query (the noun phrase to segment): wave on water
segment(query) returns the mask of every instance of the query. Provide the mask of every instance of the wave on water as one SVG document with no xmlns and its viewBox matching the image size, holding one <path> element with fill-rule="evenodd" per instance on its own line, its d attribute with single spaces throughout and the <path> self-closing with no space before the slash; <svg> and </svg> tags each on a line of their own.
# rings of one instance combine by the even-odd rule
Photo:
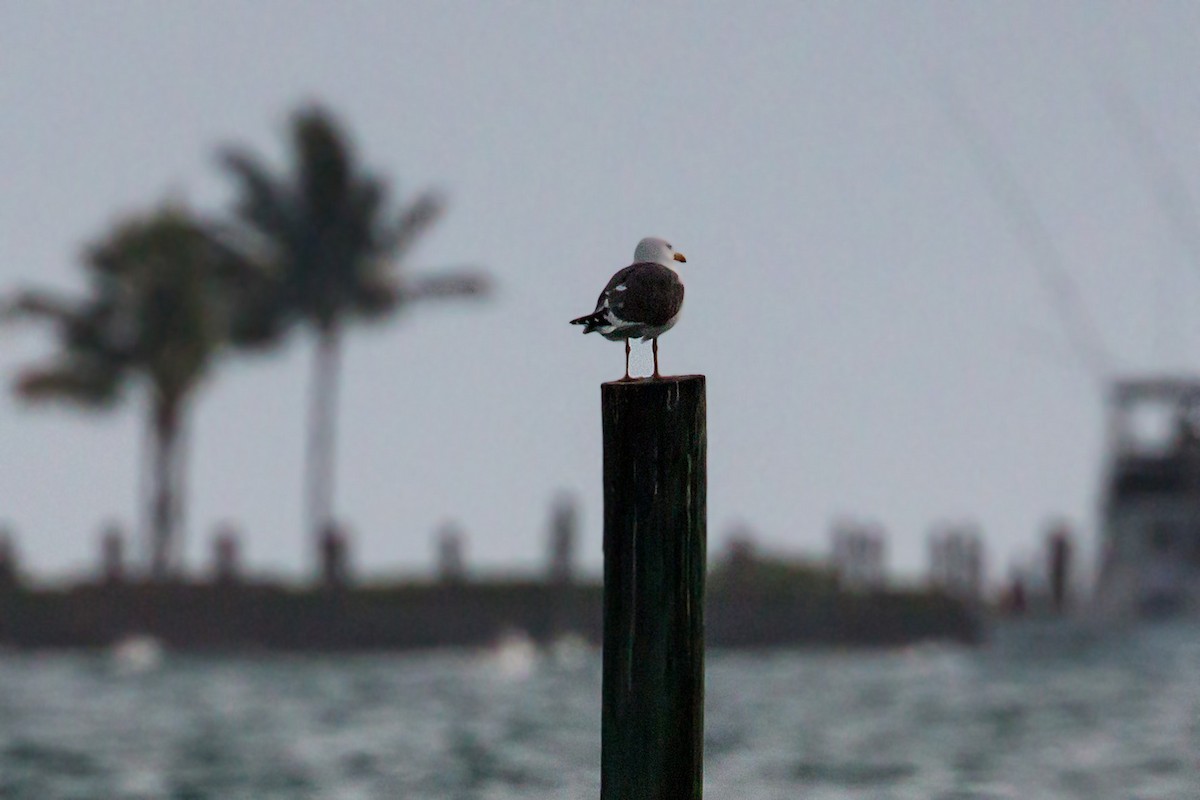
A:
<svg viewBox="0 0 1200 800">
<path fill-rule="evenodd" d="M 357 800 L 361 798 L 561 800 L 599 796 L 600 652 L 571 640 L 545 649 L 514 632 L 486 651 L 367 656 L 220 658 L 163 654 L 149 642 L 133 643 L 120 654 L 8 654 L 0 656 L 0 798 L 18 800 L 153 800 L 188 797 L 221 800 Z M 1132 797 L 1196 799 L 1200 781 L 1200 638 L 1192 628 L 1158 628 L 1086 643 L 1011 632 L 980 649 L 918 648 L 877 652 L 710 652 L 706 704 L 706 795 L 754 800 L 786 797 L 917 800 L 971 797 L 1122 800 Z"/>
</svg>

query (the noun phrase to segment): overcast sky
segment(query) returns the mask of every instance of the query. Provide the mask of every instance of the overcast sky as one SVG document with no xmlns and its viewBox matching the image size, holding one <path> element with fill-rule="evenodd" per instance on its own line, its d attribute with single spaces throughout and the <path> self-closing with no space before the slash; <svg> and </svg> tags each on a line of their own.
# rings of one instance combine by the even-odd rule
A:
<svg viewBox="0 0 1200 800">
<path fill-rule="evenodd" d="M 349 341 L 341 407 L 338 508 L 352 529 L 358 567 L 377 573 L 428 568 L 437 525 L 456 519 L 469 535 L 468 560 L 477 566 L 525 568 L 542 563 L 549 501 L 562 489 L 582 500 L 586 563 L 599 566 L 601 529 L 599 382 L 621 376 L 622 347 L 570 327 L 644 235 L 663 235 L 688 256 L 684 317 L 660 343 L 663 371 L 709 376 L 709 548 L 720 550 L 731 525 L 745 520 L 771 548 L 825 552 L 831 521 L 844 516 L 876 521 L 888 530 L 892 565 L 912 573 L 924 564 L 927 529 L 941 519 L 974 519 L 986 533 L 994 574 L 1037 545 L 1047 518 L 1064 514 L 1091 540 L 1103 452 L 1102 384 L 1073 349 L 1071 331 L 1089 314 L 1113 357 L 1109 373 L 1196 369 L 1200 354 L 1200 265 L 1187 247 L 1191 200 L 1166 208 L 1156 169 L 1200 193 L 1200 5 L 1193 3 L 635 3 L 0 2 L 0 292 L 31 284 L 80 288 L 79 250 L 123 215 L 178 197 L 207 212 L 228 203 L 230 186 L 214 167 L 213 148 L 234 141 L 280 158 L 288 115 L 301 101 L 319 99 L 341 115 L 368 164 L 393 178 L 400 194 L 437 186 L 450 197 L 449 215 L 413 255 L 411 269 L 478 263 L 494 273 L 500 290 L 489 305 L 416 309 L 390 326 L 357 330 Z M 312 343 L 300 336 L 275 357 L 229 357 L 195 398 L 188 533 L 191 564 L 207 563 L 213 525 L 229 518 L 245 529 L 247 559 L 255 568 L 296 573 L 308 562 L 301 528 L 302 437 Z M 106 416 L 16 405 L 7 389 L 0 399 L 0 517 L 14 527 L 26 565 L 39 572 L 78 570 L 93 561 L 101 521 L 134 523 L 140 402 Z M 39 330 L 0 331 L 0 373 L 5 381 L 49 346 Z M 989 189 L 989 163 L 967 144 L 974 135 L 1008 164 L 1006 195 Z M 1046 276 L 1054 261 L 1070 276 L 1064 302 Z M 1039 241 L 1019 197 L 1034 208 L 1049 238 Z"/>
</svg>

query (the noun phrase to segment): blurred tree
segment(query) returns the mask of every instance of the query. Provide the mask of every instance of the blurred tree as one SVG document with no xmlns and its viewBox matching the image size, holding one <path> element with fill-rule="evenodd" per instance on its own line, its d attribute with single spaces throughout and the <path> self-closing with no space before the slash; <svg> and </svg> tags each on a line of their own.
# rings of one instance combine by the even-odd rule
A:
<svg viewBox="0 0 1200 800">
<path fill-rule="evenodd" d="M 178 207 L 167 207 L 125 223 L 87 251 L 84 262 L 88 277 L 88 293 L 78 298 L 34 290 L 22 291 L 4 305 L 5 318 L 36 318 L 51 324 L 58 341 L 58 351 L 43 363 L 33 365 L 19 372 L 15 386 L 18 397 L 31 402 L 64 401 L 95 408 L 113 408 L 131 384 L 148 395 L 148 430 L 152 443 L 149 474 L 154 486 L 147 500 L 149 571 L 154 579 L 165 579 L 181 558 L 180 531 L 184 472 L 183 422 L 190 398 L 228 334 L 233 288 L 247 279 L 249 265 L 217 242 L 200 222 Z"/>
<path fill-rule="evenodd" d="M 333 525 L 336 402 L 344 329 L 354 319 L 382 319 L 411 302 L 428 299 L 476 296 L 487 293 L 488 279 L 478 271 L 456 270 L 429 277 L 404 276 L 399 268 L 410 249 L 441 215 L 441 202 L 427 191 L 396 210 L 389 206 L 386 182 L 361 168 L 349 142 L 330 113 L 321 107 L 305 107 L 295 114 L 291 123 L 292 155 L 289 174 L 276 174 L 253 155 L 237 148 L 222 152 L 222 163 L 235 179 L 238 191 L 233 232 L 242 252 L 267 265 L 274 280 L 265 290 L 243 296 L 235 321 L 236 340 L 249 347 L 272 344 L 297 322 L 312 328 L 316 334 L 309 416 L 306 474 L 307 523 L 316 553 L 323 533 Z"/>
</svg>

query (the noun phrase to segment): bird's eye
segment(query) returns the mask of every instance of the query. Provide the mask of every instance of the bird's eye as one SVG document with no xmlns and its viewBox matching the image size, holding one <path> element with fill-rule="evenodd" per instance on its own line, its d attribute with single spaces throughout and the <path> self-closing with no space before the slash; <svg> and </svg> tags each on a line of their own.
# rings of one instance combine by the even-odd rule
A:
<svg viewBox="0 0 1200 800">
<path fill-rule="evenodd" d="M 668 249 L 673 250 L 673 247 L 670 243 L 666 244 L 666 245 Z"/>
</svg>

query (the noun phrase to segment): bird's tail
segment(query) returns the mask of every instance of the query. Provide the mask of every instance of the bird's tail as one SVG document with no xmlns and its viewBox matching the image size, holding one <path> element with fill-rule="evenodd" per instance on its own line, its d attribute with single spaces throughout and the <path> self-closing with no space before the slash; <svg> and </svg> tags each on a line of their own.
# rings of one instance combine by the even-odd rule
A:
<svg viewBox="0 0 1200 800">
<path fill-rule="evenodd" d="M 569 324 L 576 325 L 585 325 L 584 333 L 590 333 L 608 324 L 606 312 L 602 311 L 598 311 L 591 314 L 587 315 L 571 320 Z"/>
</svg>

